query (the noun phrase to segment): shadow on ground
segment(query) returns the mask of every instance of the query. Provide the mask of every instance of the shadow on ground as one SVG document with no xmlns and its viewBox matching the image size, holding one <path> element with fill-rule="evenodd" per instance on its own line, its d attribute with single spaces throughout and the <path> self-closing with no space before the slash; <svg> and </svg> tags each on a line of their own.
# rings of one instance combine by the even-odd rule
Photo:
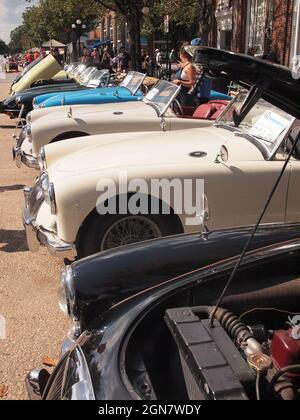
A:
<svg viewBox="0 0 300 420">
<path fill-rule="evenodd" d="M 4 186 L 0 186 L 0 193 L 11 191 L 18 191 L 24 189 L 25 185 L 17 184 L 19 185 Z"/>
<path fill-rule="evenodd" d="M 28 248 L 26 238 L 26 234 L 24 230 L 8 230 L 0 229 L 0 251 L 8 253 L 24 252 L 28 251 Z"/>
</svg>

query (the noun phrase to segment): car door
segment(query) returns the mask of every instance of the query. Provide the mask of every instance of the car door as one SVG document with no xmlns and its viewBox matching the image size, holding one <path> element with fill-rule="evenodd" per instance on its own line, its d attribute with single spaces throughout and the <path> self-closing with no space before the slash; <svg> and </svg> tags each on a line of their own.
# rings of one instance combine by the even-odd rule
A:
<svg viewBox="0 0 300 420">
<path fill-rule="evenodd" d="M 210 218 L 207 224 L 210 229 L 248 225 L 255 224 L 278 177 L 283 166 L 284 162 L 275 160 L 271 161 L 262 161 L 240 161 L 236 163 L 232 162 L 228 164 L 219 164 L 218 169 L 207 176 L 204 187 L 208 202 Z M 264 223 L 283 222 L 286 220 L 286 206 L 291 167 L 289 166 L 284 174 L 265 216 L 263 220 Z"/>
<path fill-rule="evenodd" d="M 299 192 L 300 180 L 300 160 L 293 158 L 292 157 L 290 162 L 291 168 L 291 177 L 289 185 L 287 204 L 287 208 L 286 219 L 287 221 L 300 220 L 300 196 Z"/>
</svg>

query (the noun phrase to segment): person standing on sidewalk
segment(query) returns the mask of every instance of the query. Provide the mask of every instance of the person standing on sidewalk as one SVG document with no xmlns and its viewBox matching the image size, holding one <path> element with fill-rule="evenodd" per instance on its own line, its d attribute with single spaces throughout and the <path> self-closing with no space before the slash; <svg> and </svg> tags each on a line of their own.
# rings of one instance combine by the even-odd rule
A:
<svg viewBox="0 0 300 420">
<path fill-rule="evenodd" d="M 124 47 L 121 47 L 119 51 L 118 58 L 118 71 L 125 72 L 127 73 L 129 69 L 131 60 L 130 54 L 126 51 Z"/>
<path fill-rule="evenodd" d="M 193 107 L 195 103 L 195 96 L 188 93 L 194 87 L 196 80 L 197 73 L 194 65 L 193 64 L 193 58 L 185 48 L 186 47 L 182 46 L 179 51 L 180 63 L 180 67 L 175 76 L 175 80 L 172 82 L 178 86 L 181 86 L 181 92 L 179 93 L 178 100 L 182 106 L 189 106 Z"/>
</svg>

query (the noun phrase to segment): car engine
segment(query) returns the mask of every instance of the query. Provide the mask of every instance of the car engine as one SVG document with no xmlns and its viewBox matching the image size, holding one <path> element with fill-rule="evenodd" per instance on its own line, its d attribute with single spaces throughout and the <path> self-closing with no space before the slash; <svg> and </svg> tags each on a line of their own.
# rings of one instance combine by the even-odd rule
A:
<svg viewBox="0 0 300 420">
<path fill-rule="evenodd" d="M 241 317 L 228 310 L 211 306 L 202 306 L 167 310 L 165 316 L 166 323 L 176 344 L 180 358 L 183 375 L 189 399 L 194 400 L 290 400 L 299 399 L 300 393 L 300 315 L 288 316 L 286 312 L 274 309 L 266 309 L 268 316 L 260 309 L 249 311 L 253 320 L 258 322 L 261 317 L 268 325 L 272 313 L 272 322 L 280 327 L 272 330 L 262 323 L 247 325 Z M 211 318 L 213 313 L 215 318 L 213 324 Z"/>
</svg>

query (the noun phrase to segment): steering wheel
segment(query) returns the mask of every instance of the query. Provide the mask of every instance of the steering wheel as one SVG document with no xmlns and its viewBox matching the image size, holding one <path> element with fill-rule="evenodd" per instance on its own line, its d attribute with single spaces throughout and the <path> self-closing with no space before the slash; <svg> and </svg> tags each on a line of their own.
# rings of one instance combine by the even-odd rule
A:
<svg viewBox="0 0 300 420">
<path fill-rule="evenodd" d="M 172 107 L 173 107 L 173 110 L 177 116 L 179 116 L 183 117 L 184 115 L 183 109 L 179 101 L 177 100 L 179 99 L 174 99 Z"/>
</svg>

